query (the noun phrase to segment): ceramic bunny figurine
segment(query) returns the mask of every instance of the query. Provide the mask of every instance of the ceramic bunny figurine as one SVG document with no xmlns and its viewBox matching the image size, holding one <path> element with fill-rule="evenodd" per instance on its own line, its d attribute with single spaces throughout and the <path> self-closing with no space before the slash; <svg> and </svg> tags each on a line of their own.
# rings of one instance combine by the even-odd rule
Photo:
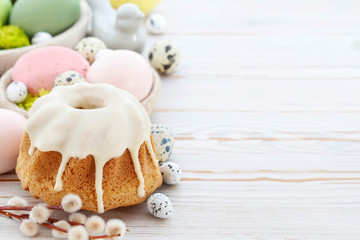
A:
<svg viewBox="0 0 360 240">
<path fill-rule="evenodd" d="M 93 10 L 93 15 L 92 26 L 89 34 L 103 40 L 108 48 L 113 49 L 127 49 L 136 51 L 140 53 L 143 51 L 146 35 L 143 24 L 144 15 L 136 5 L 132 3 L 128 3 L 121 5 L 116 11 L 110 4 L 109 0 L 87 0 Z"/>
</svg>

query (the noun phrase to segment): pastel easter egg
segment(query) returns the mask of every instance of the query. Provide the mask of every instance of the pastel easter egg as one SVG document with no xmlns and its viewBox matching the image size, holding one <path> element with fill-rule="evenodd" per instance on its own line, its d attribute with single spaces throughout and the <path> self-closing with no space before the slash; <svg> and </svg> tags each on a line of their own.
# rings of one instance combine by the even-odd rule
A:
<svg viewBox="0 0 360 240">
<path fill-rule="evenodd" d="M 170 41 L 168 40 L 161 40 L 157 42 L 151 47 L 149 54 L 149 60 L 154 69 L 158 71 L 159 73 L 166 74 L 173 72 L 177 66 L 180 60 L 180 54 L 178 49 L 176 45 Z"/>
<path fill-rule="evenodd" d="M 12 7 L 12 3 L 11 0 L 0 0 L 0 27 L 6 24 L 8 17 L 10 13 Z"/>
<path fill-rule="evenodd" d="M 158 157 L 159 163 L 162 163 L 168 160 L 172 152 L 174 144 L 174 138 L 172 132 L 165 126 L 161 124 L 153 124 L 151 128 L 151 132 L 153 139 L 154 144 L 157 157 Z"/>
<path fill-rule="evenodd" d="M 79 73 L 75 71 L 67 71 L 61 74 L 55 79 L 53 87 L 64 86 L 68 86 L 73 85 L 77 83 L 84 82 L 86 82 L 85 78 Z"/>
<path fill-rule="evenodd" d="M 163 182 L 169 185 L 174 185 L 181 181 L 182 175 L 182 170 L 179 165 L 173 162 L 164 162 L 160 167 L 161 172 L 163 177 Z"/>
<path fill-rule="evenodd" d="M 32 44 L 37 44 L 46 42 L 52 39 L 53 37 L 50 33 L 44 32 L 38 32 L 34 34 L 31 40 Z"/>
<path fill-rule="evenodd" d="M 13 81 L 23 82 L 27 86 L 30 93 L 34 95 L 38 93 L 40 89 L 51 90 L 55 79 L 59 75 L 64 72 L 71 70 L 78 72 L 85 77 L 90 65 L 86 59 L 80 54 L 74 50 L 68 48 L 57 46 L 50 46 L 41 48 L 28 52 L 18 59 L 14 66 L 12 76 Z"/>
<path fill-rule="evenodd" d="M 10 24 L 19 26 L 21 28 L 25 31 L 27 35 L 31 36 L 38 32 L 47 32 L 54 36 L 66 30 L 78 20 L 80 16 L 80 1 L 78 0 L 17 0 L 14 5 L 12 11 L 10 15 Z"/>
<path fill-rule="evenodd" d="M 85 57 L 91 65 L 95 60 L 95 58 L 97 54 L 98 53 L 102 50 L 108 49 L 107 48 L 105 44 L 101 39 L 94 37 L 88 37 L 83 39 L 75 46 L 75 50 Z"/>
<path fill-rule="evenodd" d="M 151 195 L 147 201 L 147 207 L 149 212 L 154 216 L 158 218 L 164 218 L 162 219 L 168 218 L 172 215 L 173 209 L 172 203 L 169 198 L 165 195 L 161 193 L 156 193 Z"/>
<path fill-rule="evenodd" d="M 19 103 L 23 102 L 26 98 L 28 94 L 27 88 L 25 84 L 21 82 L 13 82 L 9 84 L 6 90 L 7 97 L 11 102 L 15 103 Z"/>
<path fill-rule="evenodd" d="M 152 75 L 151 68 L 146 59 L 136 52 L 128 50 L 117 50 L 108 53 L 96 60 L 91 66 L 87 74 L 86 79 L 91 83 L 105 83 L 110 84 L 127 91 L 136 97 L 140 101 L 147 97 L 152 87 Z"/>
<path fill-rule="evenodd" d="M 15 168 L 17 159 L 19 153 L 19 149 L 21 141 L 23 134 L 23 127 L 27 119 L 21 115 L 13 111 L 5 109 L 0 109 L 0 155 L 1 153 L 0 162 L 0 174 L 7 172 Z"/>
</svg>

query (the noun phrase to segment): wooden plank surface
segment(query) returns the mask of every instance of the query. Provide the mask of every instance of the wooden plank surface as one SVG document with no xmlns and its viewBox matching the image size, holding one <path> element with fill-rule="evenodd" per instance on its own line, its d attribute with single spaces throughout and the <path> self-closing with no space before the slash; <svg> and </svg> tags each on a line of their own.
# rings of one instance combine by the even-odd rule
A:
<svg viewBox="0 0 360 240">
<path fill-rule="evenodd" d="M 156 219 L 147 212 L 145 204 L 113 210 L 104 214 L 105 219 L 120 218 L 126 222 L 130 231 L 125 239 L 312 239 L 360 239 L 360 27 L 360 2 L 355 0 L 270 0 L 226 0 L 222 1 L 208 0 L 163 0 L 155 11 L 164 14 L 168 22 L 168 32 L 163 36 L 149 36 L 149 45 L 159 39 L 168 38 L 175 42 L 181 50 L 182 59 L 176 72 L 163 78 L 163 90 L 159 105 L 151 117 L 154 123 L 163 123 L 173 130 L 176 139 L 175 148 L 171 160 L 179 163 L 184 170 L 184 178 L 178 186 L 163 186 L 157 191 L 167 194 L 174 204 L 174 216 L 167 220 Z M 4 205 L 10 197 L 16 195 L 25 197 L 31 203 L 40 202 L 21 189 L 15 173 L 0 175 L 0 205 Z M 0 239 L 25 239 L 18 229 L 20 223 L 0 216 Z M 42 228 L 38 239 L 51 239 L 51 232 Z"/>
</svg>

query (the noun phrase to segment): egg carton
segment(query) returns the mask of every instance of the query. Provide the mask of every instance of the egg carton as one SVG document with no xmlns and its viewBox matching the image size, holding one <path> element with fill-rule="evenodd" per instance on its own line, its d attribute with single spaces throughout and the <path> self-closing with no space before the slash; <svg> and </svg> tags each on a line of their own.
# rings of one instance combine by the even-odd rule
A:
<svg viewBox="0 0 360 240">
<path fill-rule="evenodd" d="M 12 74 L 13 68 L 10 68 L 0 79 L 0 107 L 12 110 L 22 115 L 27 118 L 29 118 L 29 112 L 19 107 L 14 103 L 8 100 L 7 97 L 6 90 L 8 86 L 12 81 Z M 161 79 L 157 72 L 153 69 L 152 68 L 153 82 L 152 87 L 150 92 L 146 98 L 141 101 L 141 103 L 149 115 L 152 111 L 153 111 L 157 104 L 160 96 L 161 90 Z"/>
<path fill-rule="evenodd" d="M 12 49 L 0 50 L 0 75 L 4 73 L 7 70 L 14 65 L 18 58 L 27 52 L 32 50 L 46 46 L 54 45 L 58 46 L 62 46 L 72 48 L 83 38 L 85 37 L 87 29 L 88 23 L 90 22 L 92 13 L 91 9 L 87 3 L 83 0 L 80 2 L 81 12 L 80 17 L 77 22 L 68 29 L 62 33 L 56 36 L 50 40 L 43 43 L 34 44 L 29 46 L 17 48 Z"/>
</svg>

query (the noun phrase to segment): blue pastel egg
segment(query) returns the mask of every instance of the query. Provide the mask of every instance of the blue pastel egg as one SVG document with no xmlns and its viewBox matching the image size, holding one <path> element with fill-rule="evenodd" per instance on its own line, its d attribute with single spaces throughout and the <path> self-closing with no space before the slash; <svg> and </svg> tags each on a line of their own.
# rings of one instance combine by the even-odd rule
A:
<svg viewBox="0 0 360 240">
<path fill-rule="evenodd" d="M 153 124 L 151 128 L 151 132 L 154 142 L 154 143 L 156 154 L 159 160 L 159 163 L 162 163 L 168 160 L 172 152 L 174 144 L 174 137 L 171 131 L 165 126 L 161 124 Z"/>
</svg>

